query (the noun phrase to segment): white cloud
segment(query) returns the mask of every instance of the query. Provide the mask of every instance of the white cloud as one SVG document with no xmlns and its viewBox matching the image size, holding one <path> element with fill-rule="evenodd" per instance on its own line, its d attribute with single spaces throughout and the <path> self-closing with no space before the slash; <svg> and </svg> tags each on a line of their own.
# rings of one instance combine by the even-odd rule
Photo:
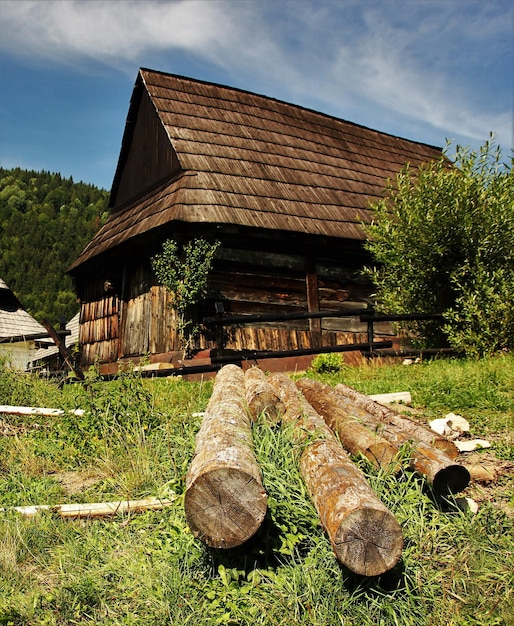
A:
<svg viewBox="0 0 514 626">
<path fill-rule="evenodd" d="M 15 55 L 36 56 L 64 63 L 75 63 L 84 57 L 115 65 L 125 61 L 134 61 L 147 50 L 162 50 L 178 48 L 204 55 L 225 36 L 230 28 L 230 21 L 224 13 L 222 4 L 215 2 L 203 2 L 181 0 L 173 2 L 139 2 L 127 0 L 112 1 L 98 0 L 4 0 L 1 4 L 1 15 L 3 35 L 2 47 Z"/>
<path fill-rule="evenodd" d="M 493 129 L 503 145 L 512 143 L 511 93 L 502 99 L 472 81 L 489 81 L 487 73 L 502 72 L 508 82 L 509 70 L 498 67 L 500 53 L 512 53 L 512 44 L 507 43 L 513 22 L 504 16 L 514 13 L 509 3 L 503 0 L 485 3 L 472 0 L 464 2 L 438 2 L 423 0 L 369 2 L 321 0 L 317 2 L 298 0 L 274 2 L 270 0 L 151 0 L 141 1 L 119 0 L 1 0 L 2 46 L 9 54 L 85 67 L 90 59 L 121 69 L 132 70 L 143 58 L 165 56 L 166 65 L 155 69 L 169 70 L 171 52 L 179 51 L 224 71 L 239 86 L 299 102 L 316 102 L 318 107 L 344 112 L 372 111 L 385 118 L 405 118 L 451 134 L 484 140 Z"/>
</svg>

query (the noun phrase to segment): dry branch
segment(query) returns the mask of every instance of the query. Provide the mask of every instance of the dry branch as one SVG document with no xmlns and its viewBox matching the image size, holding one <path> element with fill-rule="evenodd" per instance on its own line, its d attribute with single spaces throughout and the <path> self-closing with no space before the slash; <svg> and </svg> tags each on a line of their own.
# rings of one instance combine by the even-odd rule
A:
<svg viewBox="0 0 514 626">
<path fill-rule="evenodd" d="M 300 391 L 285 374 L 274 374 L 268 379 L 286 405 L 283 421 L 293 423 L 295 439 L 304 446 L 299 463 L 301 473 L 324 528 L 329 538 L 337 558 L 349 569 L 361 575 L 376 576 L 392 568 L 400 558 L 403 546 L 402 530 L 396 519 L 371 490 L 363 474 L 352 462 L 324 420 L 305 399 Z"/>
<path fill-rule="evenodd" d="M 352 454 L 362 454 L 376 466 L 384 468 L 392 468 L 398 449 L 376 432 L 359 422 L 355 417 L 351 416 L 341 408 L 332 387 L 321 382 L 308 379 L 301 379 L 296 382 L 296 386 L 301 390 L 304 396 L 311 406 L 320 414 L 331 429 L 338 434 L 343 446 Z M 401 469 L 397 465 L 397 470 Z"/>
<path fill-rule="evenodd" d="M 104 517 L 124 513 L 137 513 L 146 510 L 159 510 L 171 505 L 174 500 L 170 499 L 146 498 L 147 499 L 94 503 L 77 503 L 57 505 L 34 505 L 15 507 L 9 509 L 28 517 L 35 516 L 38 512 L 46 510 L 51 511 L 64 518 L 89 518 Z M 0 509 L 1 512 L 7 509 Z"/>
<path fill-rule="evenodd" d="M 8 405 L 0 405 L 0 413 L 22 416 L 28 415 L 51 416 L 57 416 L 62 415 L 66 412 L 62 409 L 39 407 L 14 406 Z M 84 414 L 84 410 L 80 409 L 75 409 L 68 412 L 73 415 L 80 416 Z"/>
<path fill-rule="evenodd" d="M 217 373 L 212 394 L 206 409 L 200 430 L 197 434 L 195 452 L 186 477 L 185 510 L 188 523 L 192 532 L 210 547 L 227 548 L 238 546 L 251 537 L 260 527 L 267 509 L 267 499 L 254 453 L 251 425 L 246 408 L 243 371 L 238 367 L 231 364 L 225 366 Z"/>
<path fill-rule="evenodd" d="M 260 418 L 264 418 L 272 423 L 276 423 L 284 411 L 284 405 L 268 381 L 263 371 L 257 367 L 252 367 L 245 372 L 244 377 L 247 407 L 253 420 L 256 423 Z"/>
</svg>

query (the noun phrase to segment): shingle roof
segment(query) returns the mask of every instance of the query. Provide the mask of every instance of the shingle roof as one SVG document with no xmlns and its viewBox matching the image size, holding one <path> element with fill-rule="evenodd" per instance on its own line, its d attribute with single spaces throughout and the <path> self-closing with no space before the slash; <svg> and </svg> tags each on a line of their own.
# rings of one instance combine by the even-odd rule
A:
<svg viewBox="0 0 514 626">
<path fill-rule="evenodd" d="M 24 309 L 14 294 L 2 279 L 0 279 L 0 344 L 5 342 L 44 338 L 48 338 L 48 334 L 44 326 L 39 323 L 28 313 Z"/>
<path fill-rule="evenodd" d="M 367 219 L 369 203 L 382 195 L 387 179 L 393 178 L 407 162 L 414 166 L 441 155 L 440 149 L 383 133 L 308 109 L 237 89 L 143 69 L 139 73 L 134 93 L 147 92 L 180 163 L 181 170 L 157 188 L 112 213 L 107 222 L 72 267 L 136 235 L 171 221 L 230 224 L 354 239 L 365 238 L 359 223 Z M 138 110 L 132 104 L 111 197 L 115 200 L 124 165 L 130 150 L 130 130 L 136 121 L 130 117 Z"/>
</svg>

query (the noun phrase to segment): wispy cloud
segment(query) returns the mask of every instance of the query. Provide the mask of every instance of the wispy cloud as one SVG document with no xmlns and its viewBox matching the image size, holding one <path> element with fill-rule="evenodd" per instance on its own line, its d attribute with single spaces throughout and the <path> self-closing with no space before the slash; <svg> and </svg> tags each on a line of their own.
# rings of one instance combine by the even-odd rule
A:
<svg viewBox="0 0 514 626">
<path fill-rule="evenodd" d="M 183 53 L 223 70 L 238 86 L 267 91 L 269 95 L 331 107 L 330 111 L 358 112 L 360 116 L 402 118 L 428 125 L 446 134 L 483 139 L 493 130 L 507 146 L 512 142 L 512 87 L 501 82 L 512 81 L 512 34 L 514 9 L 507 0 L 497 0 L 485 3 L 472 0 L 447 2 L 423 0 L 370 2 L 317 0 L 247 1 L 236 0 L 114 1 L 92 0 L 5 0 L 1 1 L 2 47 L 11 54 L 35 60 L 85 67 L 91 60 L 130 72 L 144 59 L 162 54 L 167 66 L 155 68 L 174 72 L 173 51 Z M 484 89 L 477 90 L 476 81 L 484 80 Z"/>
</svg>

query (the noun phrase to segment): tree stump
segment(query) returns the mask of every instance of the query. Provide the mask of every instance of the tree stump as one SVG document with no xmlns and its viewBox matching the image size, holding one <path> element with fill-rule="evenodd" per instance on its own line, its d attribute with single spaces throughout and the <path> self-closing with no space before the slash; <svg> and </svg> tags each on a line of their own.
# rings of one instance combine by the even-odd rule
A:
<svg viewBox="0 0 514 626">
<path fill-rule="evenodd" d="M 341 408 L 337 400 L 337 396 L 332 387 L 321 382 L 308 379 L 301 379 L 296 382 L 296 386 L 301 390 L 304 396 L 311 406 L 320 414 L 331 429 L 338 434 L 343 446 L 352 454 L 362 454 L 373 464 L 377 467 L 399 471 L 400 467 L 395 459 L 398 452 L 398 448 L 350 415 Z"/>
<path fill-rule="evenodd" d="M 196 437 L 195 454 L 190 464 L 186 478 L 185 509 L 187 521 L 192 533 L 210 547 L 219 548 L 232 548 L 245 542 L 259 529 L 267 509 L 267 496 L 262 484 L 261 474 L 254 453 L 251 424 L 246 408 L 243 371 L 237 366 L 229 363 L 217 373 L 212 394 L 206 409 L 201 427 Z"/>
<path fill-rule="evenodd" d="M 259 367 L 252 367 L 245 372 L 244 377 L 247 406 L 254 423 L 261 419 L 273 424 L 277 423 L 284 411 L 284 404 L 268 381 L 266 376 Z"/>
<path fill-rule="evenodd" d="M 294 424 L 293 432 L 297 442 L 304 446 L 299 463 L 300 470 L 312 500 L 338 560 L 354 573 L 367 576 L 379 575 L 391 569 L 400 559 L 403 546 L 403 539 L 401 527 L 393 515 L 376 496 L 368 484 L 363 473 L 354 465 L 324 420 L 305 399 L 300 391 L 288 377 L 282 374 L 271 375 L 269 381 L 287 406 L 282 421 Z"/>
</svg>

